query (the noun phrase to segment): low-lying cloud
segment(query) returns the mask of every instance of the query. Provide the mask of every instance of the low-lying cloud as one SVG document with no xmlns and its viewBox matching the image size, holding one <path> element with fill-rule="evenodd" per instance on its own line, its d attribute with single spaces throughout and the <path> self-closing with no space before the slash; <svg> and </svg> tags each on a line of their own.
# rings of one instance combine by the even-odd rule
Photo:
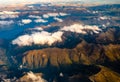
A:
<svg viewBox="0 0 120 82">
<path fill-rule="evenodd" d="M 97 26 L 93 26 L 78 24 L 73 24 L 73 25 L 61 27 L 62 28 L 58 29 L 58 31 L 51 33 L 50 33 L 46 31 L 40 27 L 41 28 L 34 28 L 32 33 L 31 34 L 27 34 L 20 36 L 14 40 L 13 39 L 12 44 L 15 45 L 15 44 L 19 46 L 32 46 L 33 44 L 38 45 L 46 45 L 50 46 L 57 42 L 60 43 L 58 42 L 63 42 L 63 41 L 62 37 L 66 30 L 67 31 L 72 32 L 80 34 L 87 34 L 87 33 L 89 30 L 95 33 L 98 33 L 102 30 Z M 34 31 L 34 30 L 38 30 L 39 31 Z"/>
<path fill-rule="evenodd" d="M 28 24 L 32 22 L 32 20 L 30 19 L 23 19 L 20 21 L 24 24 Z"/>
<path fill-rule="evenodd" d="M 13 24 L 15 22 L 12 20 L 8 21 L 0 21 L 0 26 L 9 25 Z"/>
<path fill-rule="evenodd" d="M 32 28 L 32 30 L 43 31 L 43 28 L 41 27 L 35 27 L 37 28 Z"/>
<path fill-rule="evenodd" d="M 7 14 L 12 15 L 19 14 L 19 12 L 9 11 L 1 11 L 0 14 L 1 15 Z"/>
<path fill-rule="evenodd" d="M 16 44 L 20 46 L 31 46 L 32 44 L 45 45 L 46 44 L 50 46 L 54 43 L 57 42 L 61 42 L 62 40 L 62 38 L 63 32 L 59 32 L 58 30 L 58 32 L 50 33 L 43 31 L 41 32 L 36 32 L 32 34 L 28 35 L 28 34 L 20 36 L 16 39 L 12 41 L 12 44 Z"/>
<path fill-rule="evenodd" d="M 34 15 L 30 15 L 27 17 L 32 18 L 40 19 L 41 17 L 42 16 Z"/>
<path fill-rule="evenodd" d="M 59 15 L 62 16 L 66 16 L 70 14 L 60 12 Z"/>
<path fill-rule="evenodd" d="M 111 18 L 106 16 L 102 16 L 98 18 L 101 20 L 106 20 Z"/>
<path fill-rule="evenodd" d="M 34 20 L 34 22 L 39 23 L 45 23 L 49 21 L 43 19 L 39 18 L 39 19 Z"/>
<path fill-rule="evenodd" d="M 95 26 L 84 25 L 80 24 L 74 24 L 70 26 L 65 26 L 62 28 L 60 29 L 63 31 L 68 31 L 78 33 L 86 34 L 88 29 L 89 30 L 90 30 L 94 32 L 95 33 L 100 33 L 98 32 L 102 30 L 97 26 L 93 25 Z"/>
<path fill-rule="evenodd" d="M 11 19 L 20 17 L 18 15 L 14 15 L 4 14 L 2 15 L 0 15 L 0 19 L 5 19 L 10 18 Z"/>
<path fill-rule="evenodd" d="M 69 14 L 65 13 L 59 12 L 61 13 L 51 13 L 43 14 L 43 17 L 46 18 L 53 17 L 66 16 Z"/>
<path fill-rule="evenodd" d="M 63 22 L 63 20 L 59 18 L 55 17 L 54 16 L 54 20 L 58 21 L 59 22 Z"/>
</svg>

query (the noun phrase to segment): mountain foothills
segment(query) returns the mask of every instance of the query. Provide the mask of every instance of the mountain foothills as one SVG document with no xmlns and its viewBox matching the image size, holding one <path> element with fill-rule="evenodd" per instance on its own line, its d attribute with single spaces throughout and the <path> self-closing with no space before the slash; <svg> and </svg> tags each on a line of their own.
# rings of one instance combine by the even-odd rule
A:
<svg viewBox="0 0 120 82">
<path fill-rule="evenodd" d="M 25 69 L 26 71 L 26 72 L 31 70 L 32 71 L 36 73 L 43 73 L 42 76 L 38 74 L 36 74 L 34 75 L 38 81 L 39 82 L 39 79 L 41 79 L 36 77 L 40 76 L 51 82 L 51 80 L 57 82 L 81 82 L 79 81 L 86 82 L 95 82 L 93 81 L 100 82 L 119 82 L 120 80 L 120 70 L 119 72 L 120 66 L 120 44 L 116 42 L 119 42 L 119 36 L 120 30 L 118 33 L 117 31 L 118 38 L 116 38 L 116 34 L 115 34 L 118 29 L 116 28 L 112 28 L 108 30 L 99 34 L 100 35 L 95 36 L 94 40 L 93 41 L 93 36 L 91 40 L 87 41 L 87 39 L 85 39 L 81 41 L 75 47 L 71 49 L 65 48 L 59 48 L 53 47 L 49 48 L 39 49 L 28 50 L 24 52 L 24 49 L 19 48 L 20 52 L 16 52 L 19 54 L 14 54 L 14 55 L 10 60 L 12 59 L 11 63 L 16 67 L 14 68 L 12 68 L 11 71 L 15 71 L 12 69 L 18 68 L 14 74 L 12 73 L 10 73 L 12 77 L 18 75 L 18 77 L 21 79 L 15 80 L 19 82 L 19 81 L 23 82 L 24 81 L 26 82 L 31 81 L 32 76 L 27 79 L 25 78 L 29 76 L 29 73 L 25 74 L 27 73 L 24 74 Z M 3 49 L 2 52 L 5 56 L 5 52 Z M 16 50 L 16 49 L 11 51 L 14 53 Z M 33 81 L 34 82 L 34 79 L 32 79 Z M 28 46 L 27 50 L 29 48 Z M 105 37 L 104 39 L 102 38 Z M 5 61 L 4 59 L 3 62 Z M 47 81 L 42 81 L 45 82 Z M 22 51 L 23 49 L 23 53 Z"/>
<path fill-rule="evenodd" d="M 14 8 L 14 11 L 0 11 L 0 41 L 0 81 L 3 82 L 120 82 L 120 24 L 120 20 L 119 16 L 120 4 L 112 5 L 105 5 L 85 7 L 83 6 L 62 6 L 55 4 L 53 5 L 49 3 L 47 4 L 30 4 L 20 8 Z"/>
<path fill-rule="evenodd" d="M 26 52 L 22 55 L 21 60 L 19 54 L 18 57 L 19 61 L 23 67 L 24 68 L 28 68 L 33 70 L 37 70 L 40 69 L 45 72 L 46 75 L 44 76 L 49 76 L 49 78 L 55 77 L 53 78 L 58 78 L 57 81 L 59 82 L 60 78 L 64 79 L 66 79 L 61 81 L 74 82 L 74 81 L 77 82 L 81 81 L 84 82 L 90 82 L 94 81 L 99 82 L 107 82 L 105 81 L 112 82 L 112 81 L 119 82 L 120 78 L 120 74 L 119 76 L 120 70 L 119 72 L 120 66 L 120 45 L 118 44 L 112 44 L 114 43 L 105 44 L 106 42 L 102 41 L 105 43 L 89 43 L 83 40 L 83 41 L 78 44 L 75 48 L 71 49 L 63 48 L 65 49 L 55 48 L 48 48 L 37 50 L 31 50 Z M 65 75 L 64 77 L 59 77 L 59 74 L 62 72 L 64 76 Z M 115 41 L 111 38 L 107 40 L 109 41 L 112 39 L 113 41 Z M 112 35 L 111 32 L 109 36 L 113 36 Z M 55 74 L 54 76 L 50 76 L 52 75 L 50 74 Z M 108 37 L 107 35 L 103 35 L 107 37 Z M 50 80 L 47 78 L 46 78 L 46 79 Z M 47 74 L 46 72 L 47 69 Z M 87 78 L 88 80 L 85 79 Z M 49 73 L 50 75 L 48 75 Z M 57 77 L 56 75 L 57 73 Z M 103 66 L 100 66 L 101 65 Z M 106 67 L 103 67 L 104 66 Z M 116 72 L 113 72 L 114 71 Z M 110 77 L 112 78 L 109 78 Z"/>
</svg>

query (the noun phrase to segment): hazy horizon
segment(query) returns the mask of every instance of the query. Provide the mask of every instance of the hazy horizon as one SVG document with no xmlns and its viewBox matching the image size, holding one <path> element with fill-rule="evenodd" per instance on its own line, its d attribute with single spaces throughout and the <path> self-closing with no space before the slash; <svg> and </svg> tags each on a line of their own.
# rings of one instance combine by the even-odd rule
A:
<svg viewBox="0 0 120 82">
<path fill-rule="evenodd" d="M 36 1 L 30 0 L 16 0 L 18 1 L 14 0 L 0 0 L 0 5 L 3 4 L 7 5 L 5 4 L 9 5 L 10 4 L 16 4 L 27 3 L 25 4 L 30 3 L 43 2 L 68 2 L 81 1 L 85 3 L 90 3 L 90 4 L 94 3 L 101 4 L 120 4 L 120 1 L 118 0 L 98 0 L 100 1 L 96 0 L 88 0 L 90 1 L 86 0 L 64 0 L 66 1 L 62 0 L 34 0 Z"/>
</svg>

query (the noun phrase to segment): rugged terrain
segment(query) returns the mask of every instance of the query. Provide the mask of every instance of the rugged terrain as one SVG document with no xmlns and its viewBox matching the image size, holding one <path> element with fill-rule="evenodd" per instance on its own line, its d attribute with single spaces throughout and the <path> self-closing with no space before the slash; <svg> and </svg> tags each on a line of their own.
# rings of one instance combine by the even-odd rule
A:
<svg viewBox="0 0 120 82">
<path fill-rule="evenodd" d="M 14 59 L 13 61 L 18 68 L 20 67 L 21 69 L 25 70 L 25 69 L 34 71 L 35 72 L 41 72 L 44 74 L 44 78 L 51 82 L 51 79 L 55 81 L 56 82 L 80 82 L 78 81 L 87 82 L 95 82 L 93 81 L 100 82 L 119 82 L 120 80 L 120 70 L 119 72 L 120 66 L 120 52 L 119 35 L 120 33 L 119 28 L 115 27 L 117 28 L 112 28 L 100 33 L 101 34 L 93 36 L 86 37 L 90 39 L 89 40 L 85 38 L 86 39 L 81 40 L 74 48 L 61 48 L 53 47 L 49 48 L 39 49 L 41 47 L 39 47 L 36 49 L 28 50 L 23 53 L 24 51 L 23 48 L 18 48 L 19 50 L 21 49 L 21 53 L 16 51 L 16 48 L 15 51 L 20 54 L 15 54 Z M 62 74 L 64 76 L 61 76 L 61 72 Z M 26 49 L 30 49 L 29 47 Z M 69 45 L 69 44 L 70 43 L 66 44 Z"/>
<path fill-rule="evenodd" d="M 47 4 L 41 5 L 43 4 L 32 4 L 26 5 L 20 9 L 18 8 L 11 12 L 5 11 L 0 11 L 0 34 L 1 32 L 0 39 L 0 77 L 0 81 L 7 82 L 120 82 L 120 24 L 120 20 L 119 15 L 120 5 L 105 5 L 88 7 L 78 6 L 63 6 Z"/>
</svg>

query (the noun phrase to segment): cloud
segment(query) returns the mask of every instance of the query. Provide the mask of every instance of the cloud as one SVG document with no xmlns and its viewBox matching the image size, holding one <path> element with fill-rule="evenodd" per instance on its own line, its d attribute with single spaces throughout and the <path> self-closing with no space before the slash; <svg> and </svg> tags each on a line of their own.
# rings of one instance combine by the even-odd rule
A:
<svg viewBox="0 0 120 82">
<path fill-rule="evenodd" d="M 94 32 L 95 33 L 100 33 L 98 32 L 102 30 L 97 26 L 93 25 L 95 26 L 84 25 L 80 24 L 74 24 L 70 26 L 65 26 L 62 28 L 60 29 L 63 31 L 68 31 L 78 33 L 86 34 L 87 33 L 86 30 L 90 30 Z"/>
<path fill-rule="evenodd" d="M 101 20 L 106 20 L 111 18 L 106 16 L 102 16 L 98 18 Z"/>
<path fill-rule="evenodd" d="M 59 18 L 55 17 L 54 16 L 54 20 L 58 21 L 59 22 L 63 22 L 63 20 Z"/>
<path fill-rule="evenodd" d="M 14 23 L 14 21 L 12 20 L 8 21 L 0 21 L 0 25 L 2 26 L 3 25 L 10 25 Z"/>
<path fill-rule="evenodd" d="M 45 45 L 46 44 L 50 46 L 54 43 L 57 42 L 62 42 L 62 38 L 63 32 L 57 31 L 59 32 L 49 33 L 45 31 L 41 31 L 43 32 L 36 32 L 32 34 L 28 35 L 28 34 L 20 36 L 16 39 L 12 41 L 13 46 L 15 44 L 16 44 L 20 46 L 31 46 L 33 44 Z"/>
<path fill-rule="evenodd" d="M 2 3 L 3 4 L 15 4 L 26 3 L 26 4 L 39 2 L 48 2 L 46 3 L 50 2 L 52 3 L 53 2 L 65 2 L 74 1 L 72 0 L 34 0 L 36 1 L 30 0 L 2 0 L 0 4 Z"/>
<path fill-rule="evenodd" d="M 65 13 L 59 12 L 61 13 L 48 13 L 43 15 L 44 18 L 54 17 L 63 16 L 67 16 L 69 14 Z"/>
<path fill-rule="evenodd" d="M 7 11 L 1 11 L 0 14 L 0 19 L 13 18 L 18 18 L 19 16 L 18 17 L 19 12 Z"/>
<path fill-rule="evenodd" d="M 32 28 L 32 30 L 43 31 L 43 28 L 39 27 L 34 27 L 36 28 Z"/>
<path fill-rule="evenodd" d="M 53 2 L 57 2 L 56 4 L 58 4 L 58 1 L 59 2 L 72 2 L 77 1 L 75 2 L 80 1 L 87 3 L 98 3 L 105 4 L 103 3 L 110 4 L 112 3 L 113 4 L 117 3 L 118 5 L 120 2 L 119 0 L 99 0 L 101 1 L 95 0 L 33 0 L 35 1 L 31 0 L 1 0 L 0 3 L 0 5 L 5 4 L 3 5 L 8 4 L 15 4 L 26 3 L 26 4 L 40 2 L 48 2 L 46 3 L 51 2 L 52 3 Z"/>
<path fill-rule="evenodd" d="M 45 23 L 49 21 L 43 19 L 39 18 L 39 19 L 34 20 L 34 22 L 39 23 Z"/>
<path fill-rule="evenodd" d="M 22 22 L 24 24 L 28 24 L 32 22 L 32 20 L 30 19 L 22 19 L 21 23 Z"/>
<path fill-rule="evenodd" d="M 44 14 L 43 17 L 46 18 L 59 16 L 59 14 L 57 13 L 46 13 L 48 14 Z"/>
<path fill-rule="evenodd" d="M 42 17 L 34 15 L 30 15 L 27 17 L 31 18 L 35 18 L 40 19 Z"/>
<path fill-rule="evenodd" d="M 1 10 L 0 15 L 7 14 L 12 15 L 19 14 L 19 12 L 9 11 L 2 11 Z"/>
<path fill-rule="evenodd" d="M 70 14 L 60 12 L 59 15 L 62 16 L 66 16 Z"/>
<path fill-rule="evenodd" d="M 94 26 L 87 25 L 77 24 L 73 24 L 73 25 L 61 27 L 61 29 L 58 29 L 58 31 L 51 33 L 44 31 L 41 27 L 35 28 L 33 28 L 31 34 L 28 34 L 22 35 L 12 41 L 12 44 L 15 45 L 15 44 L 19 46 L 32 46 L 33 44 L 38 45 L 44 45 L 48 44 L 46 45 L 50 46 L 57 42 L 63 42 L 63 41 L 62 37 L 65 32 L 66 31 L 73 32 L 81 34 L 87 34 L 87 30 L 88 32 L 89 30 L 95 33 L 99 33 L 101 30 L 99 27 L 94 25 Z"/>
<path fill-rule="evenodd" d="M 3 14 L 4 15 L 0 15 L 0 19 L 3 19 L 12 18 L 10 19 L 14 18 L 18 18 L 20 16 L 16 15 Z"/>
<path fill-rule="evenodd" d="M 48 14 L 44 14 L 43 17 L 45 18 L 49 18 L 49 15 Z"/>
<path fill-rule="evenodd" d="M 21 36 L 16 39 L 12 41 L 12 44 L 18 44 L 20 46 L 28 46 L 32 44 L 32 40 L 30 36 L 31 35 L 25 35 Z"/>
<path fill-rule="evenodd" d="M 31 79 L 32 81 L 33 82 L 48 82 L 40 76 L 35 75 L 34 73 L 30 71 L 30 72 L 27 73 L 27 79 Z"/>
</svg>

